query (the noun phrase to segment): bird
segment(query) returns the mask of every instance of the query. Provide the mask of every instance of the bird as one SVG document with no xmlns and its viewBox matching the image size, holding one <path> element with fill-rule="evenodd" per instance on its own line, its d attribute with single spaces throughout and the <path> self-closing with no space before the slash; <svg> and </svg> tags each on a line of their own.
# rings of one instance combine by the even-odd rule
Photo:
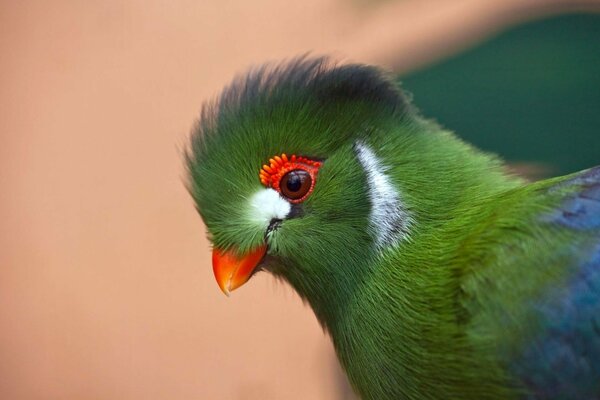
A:
<svg viewBox="0 0 600 400">
<path fill-rule="evenodd" d="M 332 342 L 338 358 L 356 394 L 363 399 L 600 399 L 600 167 L 532 183 L 513 174 L 498 156 L 477 149 L 421 113 L 393 75 L 380 67 L 308 55 L 262 65 L 237 76 L 217 97 L 203 104 L 183 156 L 186 170 L 186 184 L 212 243 L 212 268 L 219 287 L 227 296 L 262 270 L 289 284 L 312 310 Z"/>
</svg>

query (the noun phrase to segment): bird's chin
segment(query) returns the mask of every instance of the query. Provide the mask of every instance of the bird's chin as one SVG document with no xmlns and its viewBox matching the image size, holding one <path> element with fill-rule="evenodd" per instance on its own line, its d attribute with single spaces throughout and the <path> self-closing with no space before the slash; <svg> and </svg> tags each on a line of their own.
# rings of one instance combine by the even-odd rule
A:
<svg viewBox="0 0 600 400">
<path fill-rule="evenodd" d="M 263 272 L 276 273 L 282 269 L 281 262 L 280 258 L 276 256 L 269 254 L 267 249 L 267 252 L 261 261 L 252 273 L 251 278 L 255 274 L 259 272 Z"/>
</svg>

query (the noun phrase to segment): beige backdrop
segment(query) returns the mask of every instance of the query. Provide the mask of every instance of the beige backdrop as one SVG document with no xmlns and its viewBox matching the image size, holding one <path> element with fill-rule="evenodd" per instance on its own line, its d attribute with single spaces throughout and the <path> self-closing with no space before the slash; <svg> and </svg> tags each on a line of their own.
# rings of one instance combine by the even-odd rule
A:
<svg viewBox="0 0 600 400">
<path fill-rule="evenodd" d="M 234 74 L 250 64 L 309 51 L 332 52 L 339 58 L 381 63 L 405 70 L 465 46 L 508 23 L 531 16 L 540 4 L 559 10 L 563 2 L 517 1 L 378 1 L 309 0 L 286 2 L 273 0 L 149 1 L 0 1 L 0 345 L 0 399 L 329 399 L 347 396 L 330 344 L 309 311 L 290 290 L 262 273 L 228 299 L 218 290 L 211 273 L 209 249 L 202 224 L 182 183 L 181 151 L 202 101 L 214 95 Z M 580 2 L 577 6 L 586 7 L 597 2 Z"/>
</svg>

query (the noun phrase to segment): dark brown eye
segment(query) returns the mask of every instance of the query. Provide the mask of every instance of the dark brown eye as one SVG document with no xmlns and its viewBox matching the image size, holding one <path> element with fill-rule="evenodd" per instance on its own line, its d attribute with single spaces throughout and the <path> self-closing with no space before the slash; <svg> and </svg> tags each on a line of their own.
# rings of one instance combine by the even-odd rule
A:
<svg viewBox="0 0 600 400">
<path fill-rule="evenodd" d="M 291 200 L 298 200 L 302 198 L 310 191 L 312 184 L 312 180 L 311 176 L 307 171 L 300 169 L 296 169 L 285 174 L 280 181 L 279 186 L 281 194 L 290 199 Z"/>
</svg>

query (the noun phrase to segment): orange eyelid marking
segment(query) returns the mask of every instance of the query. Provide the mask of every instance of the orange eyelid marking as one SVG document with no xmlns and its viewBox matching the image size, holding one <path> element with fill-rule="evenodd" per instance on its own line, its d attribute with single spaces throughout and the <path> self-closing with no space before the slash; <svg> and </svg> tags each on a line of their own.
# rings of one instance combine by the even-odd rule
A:
<svg viewBox="0 0 600 400">
<path fill-rule="evenodd" d="M 266 187 L 270 187 L 281 193 L 279 185 L 282 177 L 291 170 L 302 169 L 310 174 L 312 181 L 311 188 L 303 198 L 293 200 L 287 199 L 292 203 L 299 203 L 305 200 L 311 194 L 315 184 L 318 170 L 323 163 L 293 154 L 290 156 L 284 153 L 278 156 L 274 156 L 268 160 L 268 164 L 263 165 L 259 173 L 260 182 Z"/>
</svg>

